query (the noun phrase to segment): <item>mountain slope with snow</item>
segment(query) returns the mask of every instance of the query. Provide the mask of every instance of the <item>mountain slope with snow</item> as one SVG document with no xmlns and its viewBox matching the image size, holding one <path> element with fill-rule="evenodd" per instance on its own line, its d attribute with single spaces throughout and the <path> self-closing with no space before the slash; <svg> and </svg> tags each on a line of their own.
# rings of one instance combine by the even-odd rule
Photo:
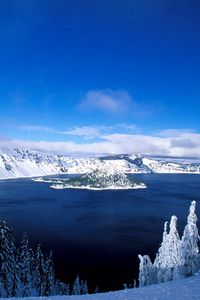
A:
<svg viewBox="0 0 200 300">
<path fill-rule="evenodd" d="M 17 149 L 16 148 L 11 151 L 1 150 L 0 153 L 0 179 L 42 176 L 60 174 L 82 174 L 91 172 L 97 169 L 112 169 L 116 172 L 131 173 L 139 174 L 148 173 L 193 173 L 200 174 L 200 161 L 193 162 L 177 160 L 162 159 L 156 158 L 144 157 L 140 155 L 116 155 L 98 158 L 76 158 L 33 151 Z"/>
</svg>

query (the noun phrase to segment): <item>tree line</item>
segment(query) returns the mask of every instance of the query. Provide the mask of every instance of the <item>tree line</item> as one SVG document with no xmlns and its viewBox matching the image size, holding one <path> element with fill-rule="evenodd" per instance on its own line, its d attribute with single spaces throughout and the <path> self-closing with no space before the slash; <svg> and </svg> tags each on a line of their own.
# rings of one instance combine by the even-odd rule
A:
<svg viewBox="0 0 200 300">
<path fill-rule="evenodd" d="M 148 255 L 139 255 L 140 264 L 139 267 L 139 286 L 144 286 L 155 283 L 159 283 L 172 280 L 181 278 L 191 276 L 198 272 L 200 268 L 200 257 L 198 244 L 200 239 L 198 232 L 197 223 L 197 217 L 195 211 L 196 206 L 196 202 L 192 201 L 189 211 L 189 214 L 187 219 L 187 223 L 184 230 L 182 238 L 180 238 L 177 228 L 177 217 L 172 215 L 170 223 L 168 229 L 168 222 L 165 222 L 163 235 L 162 242 L 158 251 L 155 258 L 153 263 Z"/>
<path fill-rule="evenodd" d="M 40 296 L 63 295 L 73 294 L 74 295 L 87 294 L 88 292 L 87 282 L 80 279 L 78 275 L 72 287 L 56 278 L 54 267 L 52 250 L 48 255 L 44 255 L 41 248 L 41 244 L 39 244 L 34 252 L 29 246 L 29 242 L 27 234 L 25 233 L 18 249 L 15 247 L 13 229 L 8 227 L 5 221 L 0 221 L 0 297 L 21 297 Z"/>
<path fill-rule="evenodd" d="M 44 255 L 41 248 L 41 244 L 38 245 L 35 251 L 30 248 L 27 234 L 25 233 L 19 247 L 16 249 L 14 238 L 13 229 L 9 228 L 5 221 L 0 221 L 0 297 L 20 297 L 41 296 L 64 295 L 73 295 L 88 294 L 87 282 L 80 279 L 78 274 L 71 288 L 67 283 L 61 281 L 56 278 L 54 267 L 52 250 L 48 255 Z M 172 216 L 169 224 L 165 221 L 163 235 L 161 243 L 153 263 L 148 255 L 139 255 L 140 264 L 139 267 L 139 287 L 151 284 L 159 283 L 194 275 L 200 268 L 200 264 L 199 243 L 200 239 L 197 226 L 197 217 L 195 212 L 196 206 L 196 202 L 192 200 L 186 225 L 181 239 L 177 229 L 177 216 Z M 132 287 L 136 287 L 136 281 Z M 127 284 L 123 287 L 127 288 Z"/>
</svg>

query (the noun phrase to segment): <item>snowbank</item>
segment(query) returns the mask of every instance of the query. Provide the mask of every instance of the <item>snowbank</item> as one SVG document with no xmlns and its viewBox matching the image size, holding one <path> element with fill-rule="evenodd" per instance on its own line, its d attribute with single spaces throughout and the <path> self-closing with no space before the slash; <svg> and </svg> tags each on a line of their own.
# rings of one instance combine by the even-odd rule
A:
<svg viewBox="0 0 200 300">
<path fill-rule="evenodd" d="M 200 300 L 200 274 L 190 277 L 181 279 L 159 284 L 146 286 L 146 287 L 124 290 L 116 292 L 103 293 L 87 295 L 75 296 L 62 296 L 40 297 L 36 297 L 22 298 L 25 300 L 29 299 L 36 300 L 42 299 L 51 300 Z M 9 299 L 13 300 L 16 298 L 11 298 Z M 6 300 L 7 298 L 3 298 Z"/>
</svg>

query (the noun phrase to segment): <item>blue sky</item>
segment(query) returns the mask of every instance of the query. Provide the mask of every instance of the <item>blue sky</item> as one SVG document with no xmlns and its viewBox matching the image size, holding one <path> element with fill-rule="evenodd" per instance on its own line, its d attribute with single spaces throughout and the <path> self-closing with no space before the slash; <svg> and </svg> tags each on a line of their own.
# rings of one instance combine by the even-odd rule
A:
<svg viewBox="0 0 200 300">
<path fill-rule="evenodd" d="M 188 156 L 198 156 L 200 144 L 200 124 L 199 120 L 200 104 L 200 4 L 198 0 L 95 0 L 2 0 L 0 4 L 0 67 L 1 73 L 0 96 L 0 134 L 1 140 L 17 141 L 26 146 L 32 142 L 32 148 L 44 142 L 46 148 L 54 150 L 58 148 L 67 153 L 80 152 L 139 152 L 157 154 Z M 142 149 L 141 144 L 145 145 Z"/>
</svg>

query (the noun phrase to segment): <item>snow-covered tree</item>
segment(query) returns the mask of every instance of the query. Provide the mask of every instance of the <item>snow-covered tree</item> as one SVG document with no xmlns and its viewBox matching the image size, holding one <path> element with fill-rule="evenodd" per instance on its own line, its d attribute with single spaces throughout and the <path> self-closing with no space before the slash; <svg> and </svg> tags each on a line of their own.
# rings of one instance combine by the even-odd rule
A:
<svg viewBox="0 0 200 300">
<path fill-rule="evenodd" d="M 123 285 L 124 290 L 127 290 L 128 288 L 128 286 L 125 282 Z"/>
<path fill-rule="evenodd" d="M 74 282 L 72 290 L 72 295 L 80 295 L 81 293 L 81 287 L 79 275 L 78 274 Z"/>
<path fill-rule="evenodd" d="M 167 266 L 169 273 L 168 277 L 169 279 L 167 280 L 177 279 L 178 275 L 177 272 L 177 268 L 180 264 L 180 239 L 177 228 L 177 219 L 176 215 L 171 217 L 169 233 L 168 237 L 168 241 L 169 245 L 168 244 L 167 261 Z"/>
<path fill-rule="evenodd" d="M 95 294 L 99 293 L 99 286 L 98 284 L 95 288 L 94 294 L 95 292 Z"/>
<path fill-rule="evenodd" d="M 154 283 L 156 283 L 156 279 L 155 268 L 152 263 L 149 256 L 147 255 L 145 255 L 143 256 L 140 255 L 138 256 L 140 261 L 139 270 L 139 286 L 145 286 Z"/>
<path fill-rule="evenodd" d="M 25 233 L 22 240 L 21 244 L 18 251 L 19 259 L 20 274 L 20 278 L 22 286 L 22 297 L 27 297 L 31 295 L 32 280 L 31 271 L 31 255 L 29 247 L 29 242 L 27 234 Z"/>
<path fill-rule="evenodd" d="M 55 286 L 55 294 L 58 295 L 70 295 L 69 289 L 69 285 L 59 280 L 57 280 Z"/>
<path fill-rule="evenodd" d="M 183 277 L 194 275 L 199 269 L 199 249 L 198 247 L 199 237 L 197 225 L 197 217 L 195 213 L 196 203 L 195 201 L 192 201 L 189 211 L 189 214 L 187 220 L 187 224 L 185 227 L 183 235 L 181 242 L 181 268 L 180 272 Z"/>
<path fill-rule="evenodd" d="M 32 282 L 33 280 L 33 274 L 35 270 L 35 254 L 32 248 L 29 249 L 30 255 L 30 273 L 32 278 Z M 33 284 L 33 282 L 31 283 Z"/>
<path fill-rule="evenodd" d="M 169 233 L 167 233 L 167 222 L 165 223 L 164 228 L 163 236 L 163 240 L 156 256 L 155 262 L 154 263 L 155 268 L 156 266 L 157 274 L 157 282 L 161 282 L 168 281 L 173 279 L 178 278 L 178 274 L 177 269 L 180 264 L 180 240 L 179 235 L 177 229 L 177 217 L 172 215 L 169 227 Z"/>
<path fill-rule="evenodd" d="M 13 230 L 9 229 L 5 221 L 0 221 L 0 281 L 1 285 L 0 296 L 2 297 L 4 296 L 11 297 L 15 295 L 14 287 L 15 265 L 15 258 L 14 254 L 15 250 L 14 241 Z"/>
<path fill-rule="evenodd" d="M 87 281 L 85 281 L 81 280 L 81 284 L 80 291 L 81 294 L 88 294 L 88 290 Z"/>
<path fill-rule="evenodd" d="M 154 260 L 154 265 L 156 269 L 156 276 L 157 282 L 164 282 L 165 280 L 166 266 L 164 265 L 166 253 L 166 249 L 168 248 L 168 222 L 165 222 L 164 227 L 163 235 L 163 239 L 160 247 L 157 254 L 156 255 L 155 262 Z"/>
<path fill-rule="evenodd" d="M 38 244 L 36 251 L 35 260 L 35 275 L 34 273 L 36 287 L 39 296 L 45 296 L 46 281 L 45 266 L 44 257 L 41 248 L 41 244 Z"/>
<path fill-rule="evenodd" d="M 20 277 L 20 266 L 19 257 L 18 253 L 16 253 L 15 258 L 15 264 L 13 280 L 13 296 L 16 297 L 21 297 L 22 295 L 22 283 Z"/>
<path fill-rule="evenodd" d="M 53 260 L 53 255 L 52 250 L 46 260 L 45 265 L 45 280 L 46 284 L 45 289 L 45 295 L 48 296 L 53 295 L 55 292 L 55 276 Z"/>
</svg>

